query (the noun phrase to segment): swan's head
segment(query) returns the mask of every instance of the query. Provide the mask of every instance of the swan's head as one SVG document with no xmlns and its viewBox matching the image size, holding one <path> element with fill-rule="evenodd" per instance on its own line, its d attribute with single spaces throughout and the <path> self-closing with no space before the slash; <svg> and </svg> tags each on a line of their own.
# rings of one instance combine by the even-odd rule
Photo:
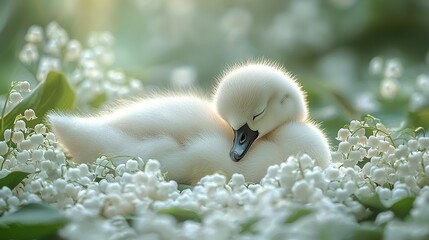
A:
<svg viewBox="0 0 429 240">
<path fill-rule="evenodd" d="M 289 74 L 278 67 L 268 64 L 248 64 L 233 68 L 222 76 L 215 94 L 214 99 L 218 113 L 232 128 L 234 132 L 234 138 L 230 152 L 230 156 L 233 161 L 238 161 L 244 157 L 254 141 L 269 133 L 281 125 L 289 122 L 300 121 L 304 121 L 307 117 L 307 108 L 304 94 L 299 86 Z"/>
</svg>

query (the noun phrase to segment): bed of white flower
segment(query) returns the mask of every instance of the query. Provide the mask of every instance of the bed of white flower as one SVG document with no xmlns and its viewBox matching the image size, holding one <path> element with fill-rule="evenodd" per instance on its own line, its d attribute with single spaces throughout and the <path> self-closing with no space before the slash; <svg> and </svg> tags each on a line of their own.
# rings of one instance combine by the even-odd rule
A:
<svg viewBox="0 0 429 240">
<path fill-rule="evenodd" d="M 338 146 L 333 146 L 332 166 L 321 170 L 308 155 L 292 156 L 285 162 L 268 168 L 266 176 L 258 183 L 248 183 L 241 174 L 235 174 L 229 179 L 219 174 L 204 177 L 196 186 L 184 186 L 168 179 L 168 174 L 161 172 L 158 161 L 130 156 L 126 163 L 114 167 L 111 157 L 101 156 L 92 164 L 76 164 L 68 159 L 55 140 L 55 136 L 43 122 L 44 113 L 52 109 L 71 109 L 75 100 L 74 91 L 79 97 L 78 105 L 83 108 L 104 103 L 122 95 L 128 95 L 142 87 L 137 80 L 127 79 L 123 73 L 109 70 L 104 65 L 108 64 L 110 37 L 107 33 L 93 38 L 88 49 L 83 49 L 78 40 L 69 41 L 66 32 L 54 23 L 50 23 L 43 41 L 43 29 L 34 25 L 26 35 L 27 44 L 20 55 L 21 61 L 37 70 L 34 74 L 43 82 L 32 91 L 28 82 L 13 82 L 5 102 L 1 118 L 0 153 L 0 226 L 1 238 L 24 239 L 32 238 L 79 239 L 364 239 L 429 239 L 429 139 L 423 130 L 404 129 L 396 131 L 387 128 L 377 119 L 371 116 L 352 121 L 338 131 Z M 97 89 L 97 98 L 89 100 L 87 91 Z M 39 58 L 41 48 L 51 56 Z M 65 74 L 54 72 L 50 70 L 62 70 Z M 61 54 L 60 49 L 67 49 Z"/>
</svg>

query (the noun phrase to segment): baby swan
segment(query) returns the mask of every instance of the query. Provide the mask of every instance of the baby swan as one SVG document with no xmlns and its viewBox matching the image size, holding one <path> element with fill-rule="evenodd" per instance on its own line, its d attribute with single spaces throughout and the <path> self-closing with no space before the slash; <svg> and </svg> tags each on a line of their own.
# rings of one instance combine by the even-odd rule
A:
<svg viewBox="0 0 429 240">
<path fill-rule="evenodd" d="M 329 145 L 322 132 L 307 119 L 308 112 L 304 95 L 297 83 L 285 72 L 275 66 L 259 63 L 243 65 L 233 68 L 221 77 L 212 101 L 196 96 L 162 96 L 138 101 L 124 105 L 97 116 L 82 117 L 51 113 L 47 120 L 60 143 L 77 162 L 94 162 L 98 154 L 139 156 L 144 159 L 156 159 L 160 161 L 162 170 L 167 172 L 168 177 L 182 183 L 197 183 L 201 177 L 220 171 L 230 176 L 234 173 L 242 173 L 247 181 L 258 182 L 265 174 L 268 166 L 286 161 L 289 156 L 304 153 L 313 158 L 320 167 L 328 166 L 330 159 Z"/>
<path fill-rule="evenodd" d="M 138 156 L 145 160 L 154 158 L 160 162 L 162 171 L 167 172 L 168 177 L 180 183 L 193 184 L 198 182 L 201 177 L 226 169 L 225 173 L 230 174 L 240 171 L 229 158 L 228 153 L 232 136 L 232 131 L 226 122 L 222 120 L 214 110 L 210 101 L 199 97 L 190 95 L 184 96 L 161 96 L 124 104 L 99 115 L 83 117 L 53 113 L 49 114 L 47 120 L 61 145 L 74 161 L 82 163 L 89 162 L 94 162 L 99 154 L 104 154 L 110 156 Z M 128 158 L 115 158 L 114 164 L 122 163 Z"/>
<path fill-rule="evenodd" d="M 234 131 L 234 139 L 230 154 L 232 160 L 239 161 L 244 157 L 253 144 L 264 141 L 273 143 L 280 148 L 283 159 L 298 153 L 305 153 L 316 160 L 316 164 L 322 167 L 327 167 L 330 160 L 329 144 L 323 133 L 308 118 L 308 111 L 305 98 L 305 94 L 291 76 L 277 66 L 262 64 L 248 64 L 226 72 L 220 81 L 214 96 L 214 102 L 218 112 L 223 119 L 227 121 Z"/>
</svg>

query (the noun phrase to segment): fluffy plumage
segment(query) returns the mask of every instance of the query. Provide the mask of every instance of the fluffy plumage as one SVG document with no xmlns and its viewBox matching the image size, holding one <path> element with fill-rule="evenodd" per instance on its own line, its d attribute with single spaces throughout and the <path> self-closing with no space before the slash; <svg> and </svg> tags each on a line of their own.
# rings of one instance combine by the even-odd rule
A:
<svg viewBox="0 0 429 240">
<path fill-rule="evenodd" d="M 329 145 L 325 137 L 315 124 L 308 120 L 308 112 L 305 100 L 305 95 L 298 84 L 283 70 L 275 66 L 264 63 L 239 65 L 229 70 L 221 77 L 212 101 L 191 95 L 158 97 L 136 101 L 130 104 L 120 106 L 100 115 L 87 117 L 72 116 L 53 113 L 48 115 L 48 121 L 61 144 L 77 162 L 93 162 L 99 153 L 111 155 L 132 155 L 159 160 L 164 171 L 168 172 L 168 177 L 183 183 L 196 183 L 202 176 L 220 171 L 230 175 L 236 172 L 243 174 L 248 181 L 258 182 L 264 175 L 268 166 L 285 161 L 291 155 L 306 153 L 316 160 L 317 164 L 322 167 L 328 166 L 330 159 Z"/>
</svg>

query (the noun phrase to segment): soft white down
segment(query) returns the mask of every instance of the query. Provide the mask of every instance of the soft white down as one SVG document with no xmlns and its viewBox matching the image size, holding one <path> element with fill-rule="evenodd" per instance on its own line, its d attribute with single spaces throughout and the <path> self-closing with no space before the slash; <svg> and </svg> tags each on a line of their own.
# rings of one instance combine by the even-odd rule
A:
<svg viewBox="0 0 429 240">
<path fill-rule="evenodd" d="M 234 173 L 242 173 L 249 182 L 258 182 L 266 173 L 268 166 L 286 161 L 290 155 L 307 154 L 322 168 L 328 167 L 330 160 L 330 152 L 327 140 L 317 125 L 309 121 L 304 92 L 288 73 L 276 66 L 265 63 L 253 63 L 233 67 L 220 78 L 212 100 L 193 95 L 180 95 L 160 96 L 124 104 L 95 116 L 83 117 L 53 113 L 49 114 L 47 120 L 62 146 L 76 162 L 94 162 L 99 154 L 138 156 L 144 159 L 158 159 L 168 177 L 182 183 L 194 184 L 203 176 L 217 172 L 222 172 L 230 177 Z"/>
</svg>

